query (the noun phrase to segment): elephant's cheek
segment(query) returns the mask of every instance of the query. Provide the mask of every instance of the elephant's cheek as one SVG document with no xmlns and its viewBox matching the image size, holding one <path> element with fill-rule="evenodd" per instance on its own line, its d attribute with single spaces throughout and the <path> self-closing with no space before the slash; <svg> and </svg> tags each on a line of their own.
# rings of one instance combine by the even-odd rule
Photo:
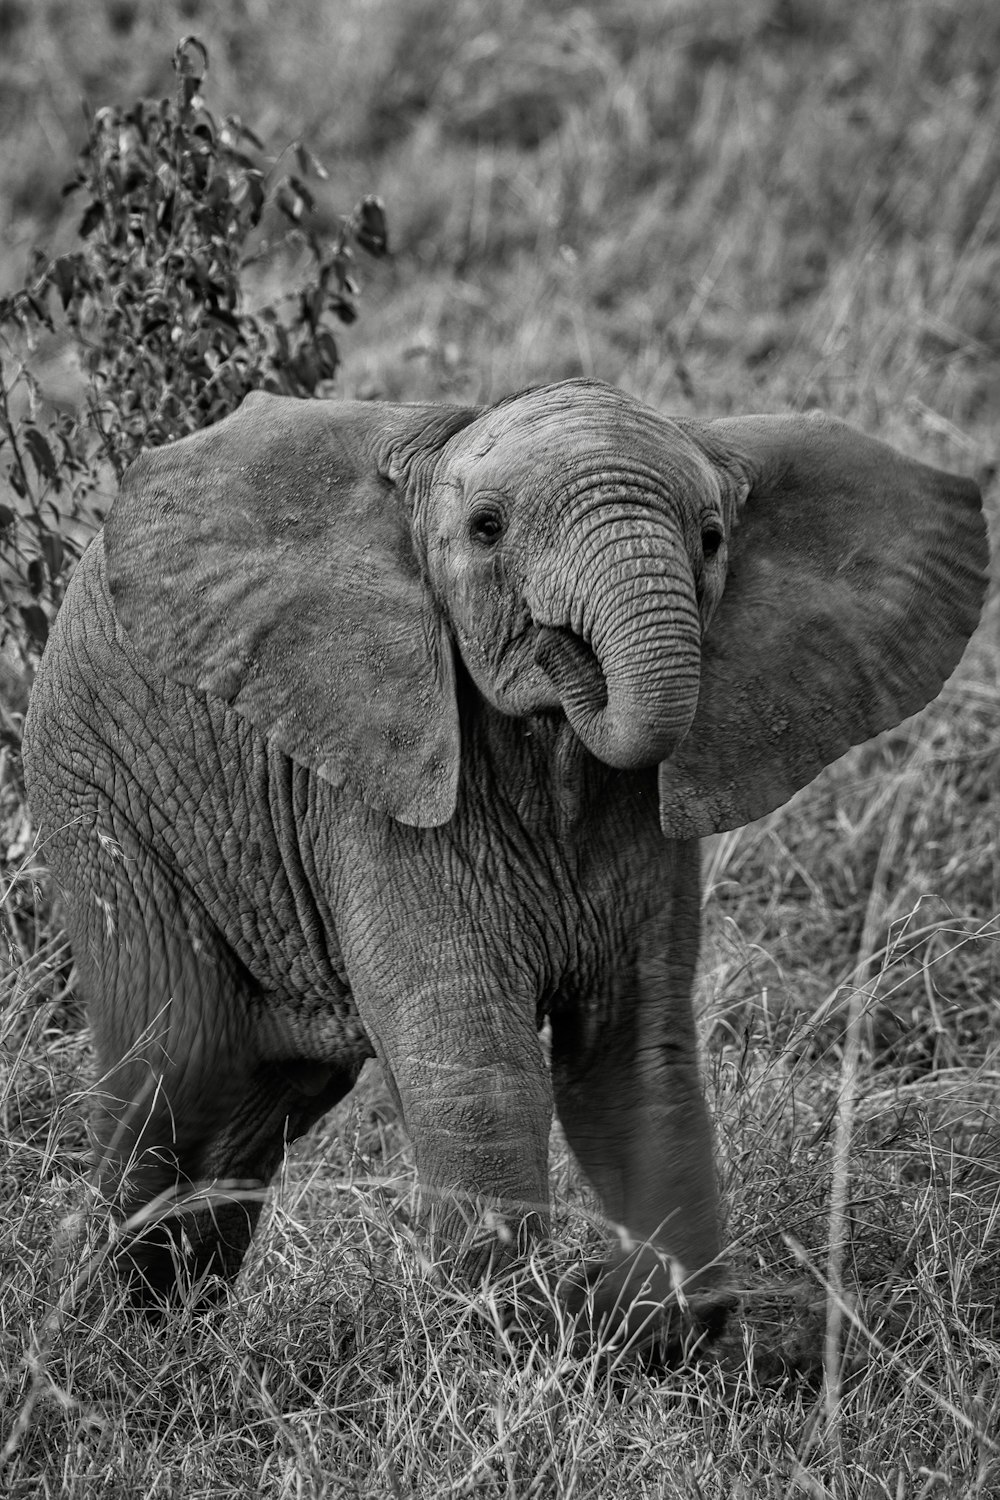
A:
<svg viewBox="0 0 1000 1500">
<path fill-rule="evenodd" d="M 486 702 L 503 714 L 514 717 L 524 717 L 539 712 L 558 710 L 561 705 L 558 692 L 536 661 L 531 641 L 524 638 L 491 657 L 483 640 L 465 637 L 459 639 L 459 651 L 465 666 L 475 686 Z"/>
</svg>

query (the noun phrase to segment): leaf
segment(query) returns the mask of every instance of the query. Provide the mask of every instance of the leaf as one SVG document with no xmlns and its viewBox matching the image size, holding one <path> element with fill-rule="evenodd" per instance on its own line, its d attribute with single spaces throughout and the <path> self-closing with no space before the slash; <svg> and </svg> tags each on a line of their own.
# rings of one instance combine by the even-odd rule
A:
<svg viewBox="0 0 1000 1500">
<path fill-rule="evenodd" d="M 50 273 L 51 278 L 57 289 L 64 312 L 68 308 L 80 278 L 81 264 L 82 258 L 77 254 L 68 254 L 59 257 L 53 262 Z"/>
<path fill-rule="evenodd" d="M 357 320 L 357 310 L 353 303 L 345 298 L 334 295 L 330 299 L 330 309 L 340 321 L 348 326 Z"/>
<path fill-rule="evenodd" d="M 277 207 L 293 224 L 297 224 L 301 218 L 304 204 L 299 196 L 291 192 L 283 185 L 275 199 Z"/>
<path fill-rule="evenodd" d="M 226 116 L 225 124 L 234 134 L 248 141 L 259 151 L 264 151 L 264 143 L 253 130 L 246 126 L 240 117 L 235 115 Z"/>
<path fill-rule="evenodd" d="M 57 578 L 62 568 L 64 557 L 62 541 L 58 533 L 48 532 L 42 538 L 41 546 L 50 578 L 53 582 Z"/>
<path fill-rule="evenodd" d="M 299 167 L 303 175 L 314 175 L 324 181 L 329 180 L 329 173 L 319 160 L 302 141 L 295 141 L 294 146 L 295 152 Z"/>
<path fill-rule="evenodd" d="M 313 350 L 306 346 L 298 350 L 287 366 L 288 371 L 303 395 L 312 395 L 321 376 L 320 365 Z"/>
<path fill-rule="evenodd" d="M 199 93 L 200 79 L 182 74 L 179 80 L 178 93 L 182 115 L 189 116 L 192 108 L 196 106 L 200 98 Z"/>
<path fill-rule="evenodd" d="M 230 146 L 225 153 L 227 161 L 234 167 L 238 167 L 244 172 L 257 173 L 258 177 L 263 175 L 260 170 L 252 159 L 244 153 Z"/>
<path fill-rule="evenodd" d="M 207 324 L 213 330 L 213 342 L 227 354 L 234 349 L 240 340 L 239 328 L 232 319 L 223 314 L 219 315 L 208 314 L 206 320 Z"/>
<path fill-rule="evenodd" d="M 187 34 L 179 41 L 174 53 L 173 66 L 176 72 L 182 77 L 195 79 L 200 83 L 209 67 L 209 56 L 205 45 L 195 34 Z M 196 52 L 200 55 L 197 63 L 192 56 L 192 52 Z"/>
<path fill-rule="evenodd" d="M 49 445 L 39 430 L 32 426 L 25 425 L 23 432 L 25 445 L 37 469 L 45 478 L 58 484 L 59 480 L 57 466 Z"/>
<path fill-rule="evenodd" d="M 291 174 L 288 180 L 291 187 L 300 198 L 307 209 L 311 212 L 315 212 L 315 198 L 311 190 L 300 177 Z"/>
<path fill-rule="evenodd" d="M 339 351 L 334 336 L 329 329 L 323 328 L 318 331 L 315 342 L 320 361 L 321 377 L 326 380 L 332 379 L 339 365 Z"/>
<path fill-rule="evenodd" d="M 324 308 L 324 291 L 322 286 L 312 286 L 304 289 L 300 296 L 300 309 L 298 322 L 309 326 L 314 332 L 320 321 Z"/>
<path fill-rule="evenodd" d="M 233 193 L 233 202 L 238 210 L 242 210 L 245 204 L 249 204 L 249 227 L 255 228 L 260 219 L 265 201 L 265 188 L 262 174 L 255 170 L 248 170 L 236 186 Z"/>
<path fill-rule="evenodd" d="M 37 603 L 27 606 L 20 606 L 20 613 L 24 624 L 29 634 L 40 649 L 44 649 L 47 641 L 49 630 L 48 619 L 43 609 Z"/>
<path fill-rule="evenodd" d="M 41 558 L 35 557 L 29 563 L 27 569 L 27 580 L 30 591 L 36 598 L 41 594 L 45 581 L 44 566 Z"/>
<path fill-rule="evenodd" d="M 205 196 L 205 202 L 210 209 L 216 209 L 228 200 L 230 190 L 228 176 L 223 172 L 216 172 L 210 180 Z"/>
<path fill-rule="evenodd" d="M 80 238 L 87 239 L 101 222 L 104 216 L 104 207 L 100 200 L 93 199 L 88 206 L 81 219 L 77 232 Z"/>
<path fill-rule="evenodd" d="M 30 294 L 25 293 L 25 300 L 26 304 L 30 309 L 37 321 L 41 323 L 47 328 L 51 328 L 51 321 L 47 310 L 37 298 Z"/>
<path fill-rule="evenodd" d="M 384 208 L 381 199 L 375 196 L 367 196 L 361 202 L 355 211 L 357 221 L 356 238 L 359 245 L 375 258 L 380 258 L 388 253 L 387 223 Z"/>
</svg>

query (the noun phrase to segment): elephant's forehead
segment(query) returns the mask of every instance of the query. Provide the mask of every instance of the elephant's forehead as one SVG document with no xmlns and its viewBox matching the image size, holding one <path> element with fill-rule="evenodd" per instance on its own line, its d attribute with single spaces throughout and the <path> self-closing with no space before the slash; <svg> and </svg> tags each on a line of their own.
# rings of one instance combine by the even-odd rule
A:
<svg viewBox="0 0 1000 1500">
<path fill-rule="evenodd" d="M 667 495 L 715 487 L 714 471 L 700 448 L 676 423 L 613 388 L 581 382 L 568 382 L 517 396 L 486 413 L 461 435 L 455 446 L 461 451 L 463 489 L 479 492 L 491 490 L 550 498 L 576 485 L 606 484 L 611 493 L 620 488 L 641 488 Z"/>
<path fill-rule="evenodd" d="M 673 424 L 648 407 L 612 387 L 584 382 L 565 382 L 561 384 L 528 391 L 507 399 L 483 414 L 467 433 L 470 441 L 483 455 L 512 443 L 529 441 L 558 449 L 575 445 L 588 435 L 598 445 L 617 445 L 628 436 L 647 431 L 651 437 Z"/>
</svg>

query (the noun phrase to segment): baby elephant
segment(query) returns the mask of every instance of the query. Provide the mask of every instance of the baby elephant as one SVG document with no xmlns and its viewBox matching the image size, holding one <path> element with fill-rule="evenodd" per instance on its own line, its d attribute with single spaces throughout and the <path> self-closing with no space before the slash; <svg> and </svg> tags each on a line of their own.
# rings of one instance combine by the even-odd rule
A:
<svg viewBox="0 0 1000 1500">
<path fill-rule="evenodd" d="M 473 1280 L 548 1230 L 547 1145 L 553 1106 L 610 1219 L 627 1229 L 606 1261 L 587 1270 L 596 1316 L 631 1337 L 655 1303 L 666 1327 L 680 1305 L 711 1329 L 727 1302 L 710 1124 L 700 1087 L 691 994 L 700 938 L 699 837 L 767 814 L 848 748 L 916 711 L 941 689 L 976 623 L 985 586 L 986 538 L 976 484 L 920 465 L 835 420 L 797 415 L 675 422 L 601 382 L 573 379 L 477 408 L 295 400 L 257 394 L 219 425 L 144 455 L 130 468 L 104 530 L 77 567 L 33 690 L 24 738 L 30 796 L 65 909 L 100 1066 L 95 1126 L 101 1179 L 124 1219 L 138 1214 L 116 1254 L 140 1301 L 171 1293 L 177 1273 L 235 1275 L 261 1206 L 220 1189 L 207 1208 L 195 1187 L 271 1179 L 286 1146 L 351 1089 L 366 1058 L 378 1056 L 411 1138 L 433 1233 Z M 174 1193 L 174 1215 L 139 1213 Z M 537 1031 L 551 1024 L 551 1069 Z"/>
</svg>

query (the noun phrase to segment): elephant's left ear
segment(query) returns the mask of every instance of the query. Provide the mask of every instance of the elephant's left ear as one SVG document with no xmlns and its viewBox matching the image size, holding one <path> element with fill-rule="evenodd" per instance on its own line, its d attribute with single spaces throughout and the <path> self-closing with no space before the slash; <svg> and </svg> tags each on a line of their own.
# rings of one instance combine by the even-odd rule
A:
<svg viewBox="0 0 1000 1500">
<path fill-rule="evenodd" d="M 668 836 L 699 836 L 748 823 L 779 806 L 843 752 L 920 709 L 936 695 L 957 663 L 977 622 L 986 586 L 987 540 L 977 484 L 924 466 L 840 422 L 823 416 L 758 416 L 691 425 L 690 432 L 745 494 L 729 544 L 729 565 L 724 594 L 705 638 L 699 703 L 691 731 L 660 772 L 661 821 Z"/>
<path fill-rule="evenodd" d="M 444 824 L 454 812 L 459 765 L 459 730 L 452 645 L 413 544 L 411 481 L 421 462 L 433 463 L 452 435 L 476 417 L 475 409 L 286 399 L 258 392 L 220 424 L 142 455 L 129 469 L 104 530 L 108 577 L 115 608 L 132 641 L 164 675 L 222 699 L 284 753 L 404 824 Z"/>
</svg>

